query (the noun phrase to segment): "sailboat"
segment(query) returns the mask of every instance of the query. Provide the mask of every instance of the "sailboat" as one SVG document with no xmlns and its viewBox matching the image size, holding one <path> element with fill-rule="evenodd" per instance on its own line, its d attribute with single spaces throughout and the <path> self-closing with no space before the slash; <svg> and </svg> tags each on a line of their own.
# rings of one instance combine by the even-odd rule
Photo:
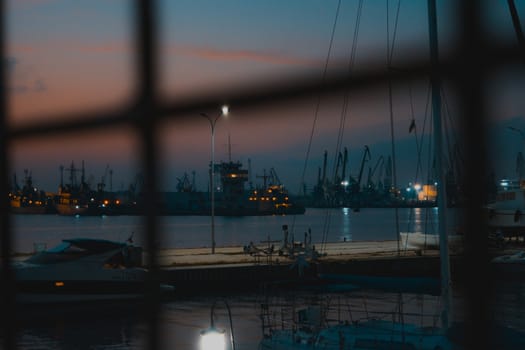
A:
<svg viewBox="0 0 525 350">
<path fill-rule="evenodd" d="M 441 314 L 441 326 L 428 327 L 396 320 L 389 321 L 374 319 L 367 319 L 363 321 L 343 322 L 333 326 L 326 326 L 322 321 L 322 311 L 314 309 L 301 310 L 306 314 L 299 318 L 310 322 L 303 322 L 302 326 L 291 329 L 273 330 L 263 338 L 259 345 L 259 350 L 300 349 L 430 349 L 456 349 L 461 348 L 452 342 L 450 335 L 451 286 L 449 261 L 448 238 L 446 231 L 446 200 L 444 188 L 444 174 L 442 170 L 441 159 L 442 140 L 441 131 L 440 81 L 437 73 L 433 73 L 431 77 L 432 89 L 432 104 L 434 119 L 434 151 L 436 155 L 436 166 L 438 173 L 438 200 L 439 220 L 438 224 L 439 236 L 441 272 L 440 276 L 442 307 Z M 434 0 L 428 0 L 429 26 L 431 61 L 433 65 L 437 67 L 437 34 L 436 5 Z"/>
</svg>

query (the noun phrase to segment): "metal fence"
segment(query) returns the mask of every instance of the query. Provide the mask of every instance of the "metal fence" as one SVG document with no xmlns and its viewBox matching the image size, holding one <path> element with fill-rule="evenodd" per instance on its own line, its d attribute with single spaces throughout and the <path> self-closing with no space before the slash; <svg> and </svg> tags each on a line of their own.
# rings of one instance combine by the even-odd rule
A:
<svg viewBox="0 0 525 350">
<path fill-rule="evenodd" d="M 7 115 L 7 80 L 5 63 L 0 71 L 1 88 L 0 93 L 0 193 L 2 197 L 0 217 L 0 238 L 2 262 L 0 293 L 3 348 L 12 349 L 16 348 L 14 317 L 17 311 L 14 301 L 15 295 L 12 272 L 9 268 L 9 253 L 13 240 L 9 215 L 8 190 L 8 172 L 10 168 L 10 147 L 14 141 L 45 136 L 58 136 L 82 130 L 93 131 L 115 126 L 126 125 L 135 129 L 141 140 L 141 166 L 145 181 L 145 228 L 147 234 L 146 249 L 150 252 L 147 264 L 151 267 L 147 297 L 148 306 L 144 315 L 149 324 L 148 348 L 153 349 L 159 348 L 158 312 L 160 308 L 154 285 L 158 275 L 154 245 L 159 230 L 153 203 L 158 184 L 158 168 L 156 132 L 159 123 L 167 119 L 176 120 L 180 115 L 198 114 L 203 110 L 213 109 L 225 100 L 237 107 L 255 107 L 269 101 L 276 102 L 366 88 L 390 81 L 398 81 L 433 76 L 452 81 L 459 92 L 461 107 L 462 135 L 466 149 L 464 174 L 468 181 L 463 181 L 468 202 L 465 213 L 467 247 L 464 257 L 463 266 L 467 271 L 466 291 L 467 309 L 467 344 L 469 348 L 486 349 L 491 334 L 488 325 L 488 316 L 491 294 L 490 281 L 482 276 L 488 276 L 487 251 L 487 240 L 479 232 L 484 232 L 485 223 L 481 220 L 483 175 L 486 171 L 486 108 L 482 90 L 491 72 L 507 65 L 522 64 L 523 58 L 521 51 L 513 47 L 502 47 L 484 40 L 481 19 L 482 2 L 474 0 L 457 1 L 456 5 L 460 20 L 457 33 L 458 44 L 452 56 L 443 58 L 433 64 L 425 57 L 412 57 L 410 61 L 402 62 L 402 70 L 388 71 L 367 71 L 358 75 L 341 72 L 326 80 L 322 80 L 317 77 L 306 76 L 274 86 L 270 85 L 252 85 L 248 88 L 223 94 L 206 95 L 182 102 L 161 101 L 158 91 L 157 3 L 152 0 L 136 0 L 134 6 L 134 52 L 137 93 L 129 104 L 119 110 L 109 110 L 91 114 L 81 113 L 54 121 L 43 118 L 29 125 L 10 127 Z M 2 1 L 0 29 L 0 55 L 6 58 L 6 4 Z"/>
</svg>

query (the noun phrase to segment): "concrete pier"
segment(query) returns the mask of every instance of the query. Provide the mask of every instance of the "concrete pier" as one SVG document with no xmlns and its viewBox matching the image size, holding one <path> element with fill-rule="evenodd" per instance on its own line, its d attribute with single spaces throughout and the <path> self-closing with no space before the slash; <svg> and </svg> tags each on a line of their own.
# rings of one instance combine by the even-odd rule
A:
<svg viewBox="0 0 525 350">
<path fill-rule="evenodd" d="M 157 259 L 160 266 L 166 268 L 175 267 L 205 265 L 246 264 L 284 264 L 291 263 L 292 260 L 286 257 L 279 256 L 276 251 L 273 255 L 259 254 L 250 255 L 244 252 L 243 246 L 236 246 L 234 247 L 216 247 L 215 254 L 211 254 L 211 248 L 187 248 L 161 249 L 158 254 Z M 319 258 L 319 262 L 327 262 L 386 257 L 398 257 L 398 251 L 397 241 L 393 240 L 380 241 L 342 242 L 319 244 L 315 245 L 315 249 L 321 253 L 326 255 Z M 440 253 L 435 250 L 428 250 L 424 251 L 411 247 L 400 247 L 399 255 L 404 257 L 415 256 L 436 256 Z M 267 245 L 262 244 L 257 246 L 260 250 L 267 248 Z"/>
<path fill-rule="evenodd" d="M 413 248 L 402 248 L 398 251 L 397 241 L 370 241 L 366 242 L 344 242 L 330 243 L 314 248 L 322 255 L 314 260 L 305 259 L 301 262 L 278 254 L 248 254 L 243 247 L 216 247 L 215 254 L 211 254 L 211 248 L 163 249 L 159 251 L 158 260 L 161 270 L 162 280 L 167 283 L 173 283 L 179 292 L 198 293 L 212 291 L 231 291 L 251 289 L 257 290 L 271 286 L 300 285 L 320 286 L 327 282 L 319 278 L 320 275 L 334 275 L 343 276 L 354 275 L 384 277 L 416 278 L 425 279 L 439 277 L 439 252 L 434 250 L 423 251 Z M 259 249 L 268 248 L 260 244 Z"/>
</svg>

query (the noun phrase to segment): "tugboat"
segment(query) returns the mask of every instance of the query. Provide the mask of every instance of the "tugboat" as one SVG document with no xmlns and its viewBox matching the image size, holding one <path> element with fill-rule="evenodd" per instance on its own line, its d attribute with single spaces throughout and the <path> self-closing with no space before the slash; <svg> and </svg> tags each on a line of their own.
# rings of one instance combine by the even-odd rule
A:
<svg viewBox="0 0 525 350">
<path fill-rule="evenodd" d="M 257 189 L 251 190 L 249 200 L 256 203 L 259 212 L 271 215 L 277 214 L 282 215 L 287 215 L 305 214 L 305 206 L 292 200 L 290 195 L 287 190 L 281 182 L 273 167 L 270 170 L 270 175 L 266 175 L 266 171 L 264 171 L 263 180 L 263 187 Z"/>
</svg>

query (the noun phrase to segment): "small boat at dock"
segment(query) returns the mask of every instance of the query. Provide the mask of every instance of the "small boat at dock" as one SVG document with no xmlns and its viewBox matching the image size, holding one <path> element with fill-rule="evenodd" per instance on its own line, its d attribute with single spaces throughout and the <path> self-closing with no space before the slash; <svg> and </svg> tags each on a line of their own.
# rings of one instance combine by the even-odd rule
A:
<svg viewBox="0 0 525 350">
<path fill-rule="evenodd" d="M 101 239 L 83 238 L 65 239 L 55 247 L 37 253 L 23 261 L 12 263 L 17 287 L 17 302 L 22 305 L 74 303 L 92 301 L 112 301 L 138 299 L 144 297 L 146 276 L 148 270 L 142 266 L 142 249 L 131 244 L 131 238 L 126 242 L 118 242 Z M 160 285 L 161 290 L 170 291 L 175 287 L 166 285 Z"/>
</svg>

